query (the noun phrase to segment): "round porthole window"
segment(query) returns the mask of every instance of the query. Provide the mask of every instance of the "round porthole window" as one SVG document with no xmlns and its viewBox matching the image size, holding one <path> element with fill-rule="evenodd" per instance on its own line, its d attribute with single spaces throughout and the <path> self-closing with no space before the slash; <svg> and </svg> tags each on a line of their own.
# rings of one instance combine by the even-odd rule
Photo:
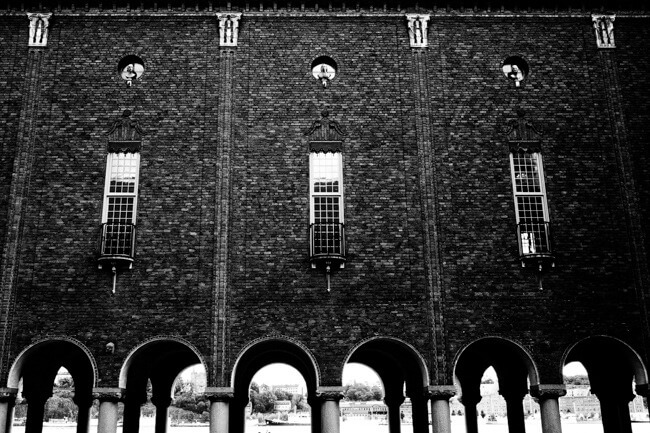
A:
<svg viewBox="0 0 650 433">
<path fill-rule="evenodd" d="M 118 73 L 122 79 L 126 81 L 127 86 L 130 87 L 133 81 L 140 78 L 144 72 L 144 63 L 142 59 L 137 56 L 133 55 L 129 55 L 121 59 L 118 65 Z"/>
<path fill-rule="evenodd" d="M 503 64 L 502 68 L 503 72 L 507 78 L 513 81 L 517 87 L 521 85 L 520 84 L 527 76 L 529 72 L 529 67 L 527 63 L 523 58 L 516 56 L 511 56 L 506 58 Z"/>
<path fill-rule="evenodd" d="M 331 81 L 336 75 L 337 69 L 337 65 L 334 60 L 327 56 L 320 56 L 313 61 L 311 67 L 312 74 L 317 80 L 321 81 L 324 88 L 328 87 Z"/>
</svg>

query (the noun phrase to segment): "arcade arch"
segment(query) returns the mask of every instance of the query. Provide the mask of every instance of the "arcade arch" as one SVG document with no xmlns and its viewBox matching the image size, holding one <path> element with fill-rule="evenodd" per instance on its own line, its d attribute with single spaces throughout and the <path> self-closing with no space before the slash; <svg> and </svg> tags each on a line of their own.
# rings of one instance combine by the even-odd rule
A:
<svg viewBox="0 0 650 433">
<path fill-rule="evenodd" d="M 18 389 L 27 403 L 27 414 L 25 428 L 25 433 L 41 433 L 43 428 L 43 420 L 45 404 L 52 395 L 53 386 L 57 373 L 61 368 L 65 368 L 71 376 L 74 384 L 74 395 L 73 402 L 78 406 L 77 427 L 77 433 L 87 433 L 93 399 L 92 391 L 97 379 L 97 370 L 96 363 L 89 350 L 80 342 L 70 338 L 60 338 L 51 338 L 34 343 L 20 353 L 10 369 L 7 384 L 8 389 Z M 2 412 L 7 414 L 4 420 L 4 431 L 9 431 L 13 418 L 13 407 L 5 407 Z"/>
<path fill-rule="evenodd" d="M 253 378 L 259 370 L 269 365 L 279 363 L 288 365 L 296 369 L 304 379 L 307 390 L 307 399 L 311 408 L 312 432 L 320 432 L 320 405 L 316 404 L 316 393 L 320 378 L 319 370 L 314 358 L 307 348 L 292 340 L 277 337 L 256 341 L 244 349 L 239 356 L 233 369 L 231 380 L 233 391 L 233 398 L 229 405 L 229 433 L 243 433 L 245 429 L 245 409 L 249 399 L 249 388 Z"/>
<path fill-rule="evenodd" d="M 147 400 L 147 384 L 151 382 L 151 401 L 156 408 L 155 427 L 155 433 L 166 433 L 168 425 L 168 411 L 172 400 L 173 386 L 179 374 L 188 367 L 198 364 L 205 365 L 198 351 L 187 342 L 180 339 L 168 337 L 163 337 L 150 340 L 137 347 L 128 355 L 120 373 L 119 385 L 125 391 L 124 406 L 123 429 L 124 433 L 138 433 L 140 426 L 141 407 Z"/>
<path fill-rule="evenodd" d="M 639 355 L 628 345 L 620 340 L 606 336 L 593 336 L 582 340 L 571 347 L 565 353 L 562 366 L 575 362 L 580 362 L 586 369 L 592 394 L 596 395 L 600 403 L 602 421 L 604 433 L 632 433 L 629 404 L 635 396 L 633 392 L 633 382 L 636 382 L 636 391 L 639 395 L 648 396 L 648 376 L 647 371 Z"/>
<path fill-rule="evenodd" d="M 519 345 L 507 339 L 495 337 L 487 337 L 472 342 L 462 350 L 457 357 L 454 374 L 461 389 L 460 400 L 465 407 L 466 433 L 478 433 L 476 406 L 481 399 L 480 388 L 481 380 L 485 371 L 490 367 L 494 367 L 499 383 L 499 392 L 506 402 L 509 433 L 525 433 L 523 400 L 528 392 L 529 382 L 531 386 L 539 385 L 539 377 L 537 369 L 528 352 Z"/>
<path fill-rule="evenodd" d="M 376 337 L 363 342 L 353 349 L 345 363 L 357 363 L 365 365 L 375 371 L 383 383 L 385 394 L 384 401 L 388 410 L 388 424 L 390 433 L 400 433 L 401 427 L 400 407 L 406 396 L 410 398 L 412 406 L 413 432 L 427 432 L 429 424 L 427 404 L 428 400 L 424 391 L 429 381 L 427 370 L 423 359 L 412 346 L 398 339 L 383 337 Z"/>
</svg>

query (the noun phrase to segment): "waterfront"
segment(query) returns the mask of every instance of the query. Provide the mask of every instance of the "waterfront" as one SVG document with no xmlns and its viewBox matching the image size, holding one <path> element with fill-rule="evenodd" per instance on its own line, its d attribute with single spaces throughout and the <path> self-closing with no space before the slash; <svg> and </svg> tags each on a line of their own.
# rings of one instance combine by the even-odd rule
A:
<svg viewBox="0 0 650 433">
<path fill-rule="evenodd" d="M 349 419 L 341 423 L 341 433 L 388 433 L 388 426 L 375 420 Z M 310 425 L 276 426 L 258 425 L 256 421 L 251 421 L 246 424 L 246 433 L 311 433 Z M 562 433 L 602 433 L 603 429 L 601 424 L 597 422 L 562 422 Z M 479 419 L 479 433 L 508 433 L 508 427 L 504 419 L 494 423 L 488 423 Z M 199 425 L 197 426 L 170 426 L 167 433 L 209 433 L 208 425 Z M 46 423 L 42 433 L 76 433 L 75 425 L 50 425 Z M 451 433 L 465 433 L 464 417 L 452 416 Z M 542 433 L 540 419 L 527 419 L 526 424 L 526 433 Z M 650 433 L 650 423 L 632 423 L 632 433 Z M 152 423 L 144 422 L 140 429 L 140 433 L 154 433 L 154 427 Z M 402 433 L 409 433 L 413 430 L 411 424 L 402 424 Z M 24 433 L 24 426 L 14 426 L 11 433 Z M 92 433 L 96 431 L 96 420 L 93 420 L 89 431 Z M 117 433 L 122 433 L 122 426 L 117 428 Z"/>
</svg>

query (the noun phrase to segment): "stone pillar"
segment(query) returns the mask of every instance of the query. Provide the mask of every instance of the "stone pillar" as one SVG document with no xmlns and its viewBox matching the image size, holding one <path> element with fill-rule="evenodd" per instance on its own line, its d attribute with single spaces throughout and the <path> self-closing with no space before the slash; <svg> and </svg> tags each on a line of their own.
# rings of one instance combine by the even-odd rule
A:
<svg viewBox="0 0 650 433">
<path fill-rule="evenodd" d="M 594 391 L 592 387 L 592 393 L 596 395 L 600 401 L 602 422 L 604 433 L 632 433 L 631 422 L 629 411 L 629 403 L 634 397 L 634 393 L 619 392 L 615 392 L 609 389 L 599 390 Z"/>
<path fill-rule="evenodd" d="M 99 401 L 98 433 L 116 433 L 117 429 L 118 415 L 118 404 L 122 398 L 122 392 L 120 388 L 95 388 L 93 391 L 93 397 Z"/>
<path fill-rule="evenodd" d="M 207 387 L 205 393 L 210 402 L 210 433 L 229 433 L 229 427 L 230 403 L 234 397 L 233 389 L 229 387 Z"/>
<path fill-rule="evenodd" d="M 320 433 L 320 424 L 321 412 L 320 403 L 318 399 L 314 396 L 308 396 L 307 402 L 310 407 L 311 417 L 311 433 Z"/>
<path fill-rule="evenodd" d="M 425 433 L 430 431 L 429 426 L 428 412 L 427 403 L 428 400 L 424 393 L 420 395 L 410 395 L 409 397 L 411 401 L 412 407 L 413 433 Z"/>
<path fill-rule="evenodd" d="M 650 394 L 650 385 L 648 384 L 643 384 L 641 385 L 637 385 L 636 388 L 636 394 L 643 397 L 645 401 L 645 402 L 647 406 L 648 401 L 648 397 Z M 649 414 L 650 416 L 650 411 Z"/>
<path fill-rule="evenodd" d="M 527 390 L 523 391 L 523 390 L 505 388 L 499 392 L 504 398 L 506 402 L 507 412 L 507 417 L 509 433 L 525 433 L 525 421 L 523 409 L 523 398 L 526 394 Z"/>
<path fill-rule="evenodd" d="M 127 391 L 126 397 L 124 403 L 123 426 L 123 433 L 138 433 L 139 431 L 141 412 L 141 407 L 146 401 L 146 394 L 133 396 L 130 391 Z"/>
<path fill-rule="evenodd" d="M 431 422 L 433 433 L 451 433 L 451 421 L 450 414 L 449 399 L 455 395 L 456 391 L 455 386 L 451 385 L 447 386 L 429 386 L 428 393 L 431 403 L 431 410 L 432 418 Z"/>
<path fill-rule="evenodd" d="M 73 402 L 77 405 L 78 409 L 77 424 L 76 433 L 88 433 L 89 427 L 90 416 L 90 412 L 92 405 L 92 396 L 80 396 L 74 395 Z"/>
<path fill-rule="evenodd" d="M 401 429 L 401 404 L 405 401 L 405 397 L 402 395 L 394 395 L 390 396 L 385 396 L 384 401 L 387 407 L 387 411 L 388 425 L 389 433 L 400 433 Z"/>
<path fill-rule="evenodd" d="M 561 418 L 558 399 L 566 394 L 566 387 L 561 384 L 553 384 L 549 385 L 541 385 L 531 386 L 531 394 L 538 402 L 540 406 L 542 429 L 542 433 L 561 433 Z"/>
<path fill-rule="evenodd" d="M 480 394 L 468 393 L 463 393 L 460 398 L 460 402 L 464 405 L 465 411 L 465 415 L 466 433 L 478 433 L 478 424 L 477 420 L 478 416 L 477 409 L 477 405 L 481 400 Z"/>
<path fill-rule="evenodd" d="M 154 396 L 151 400 L 156 408 L 155 423 L 155 433 L 167 433 L 169 422 L 168 410 L 170 405 L 172 401 L 171 397 L 167 396 Z"/>
<path fill-rule="evenodd" d="M 0 433 L 10 433 L 13 421 L 13 416 L 14 410 L 17 394 L 17 389 L 11 388 L 0 388 Z"/>
<path fill-rule="evenodd" d="M 320 387 L 317 392 L 316 396 L 320 402 L 321 414 L 320 420 L 321 428 L 321 433 L 340 433 L 340 415 L 339 402 L 343 396 L 343 387 Z"/>
<path fill-rule="evenodd" d="M 43 422 L 45 403 L 51 395 L 51 389 L 50 393 L 34 392 L 25 393 L 23 390 L 23 395 L 26 399 L 28 404 L 25 428 L 25 433 L 42 433 L 43 427 Z"/>
</svg>

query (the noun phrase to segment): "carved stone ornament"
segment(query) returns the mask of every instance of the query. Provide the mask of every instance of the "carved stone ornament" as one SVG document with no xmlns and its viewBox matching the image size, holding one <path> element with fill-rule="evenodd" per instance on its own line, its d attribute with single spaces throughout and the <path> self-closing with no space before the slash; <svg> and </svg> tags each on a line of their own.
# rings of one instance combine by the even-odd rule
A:
<svg viewBox="0 0 650 433">
<path fill-rule="evenodd" d="M 407 14 L 406 16 L 410 41 L 410 46 L 414 48 L 428 47 L 428 22 L 430 18 L 430 15 L 414 14 Z"/>
<path fill-rule="evenodd" d="M 550 385 L 534 385 L 530 387 L 530 395 L 535 398 L 539 400 L 553 399 L 557 399 L 566 395 L 567 393 L 565 385 L 557 384 Z"/>
<path fill-rule="evenodd" d="M 26 13 L 30 22 L 29 27 L 29 38 L 28 47 L 47 47 L 47 38 L 48 34 L 49 20 L 53 13 Z"/>
<path fill-rule="evenodd" d="M 595 32 L 597 44 L 597 48 L 615 48 L 614 33 L 614 25 L 615 15 L 592 15 L 592 20 Z"/>
<path fill-rule="evenodd" d="M 537 152 L 541 151 L 541 130 L 530 121 L 526 119 L 526 114 L 524 110 L 517 110 L 517 119 L 510 120 L 499 127 L 499 131 L 507 137 L 511 152 L 525 151 L 528 152 Z"/>
<path fill-rule="evenodd" d="M 0 388 L 0 403 L 11 403 L 15 402 L 17 397 L 18 391 L 18 389 L 14 388 Z"/>
<path fill-rule="evenodd" d="M 219 13 L 217 15 L 219 22 L 219 45 L 222 46 L 236 47 L 238 39 L 238 31 L 239 23 L 242 13 Z"/>
<path fill-rule="evenodd" d="M 101 402 L 112 402 L 117 403 L 121 401 L 123 397 L 123 393 L 121 388 L 94 388 L 92 393 L 93 399 L 97 399 Z"/>
<path fill-rule="evenodd" d="M 310 152 L 342 152 L 342 140 L 346 133 L 342 126 L 336 121 L 329 118 L 329 112 L 326 110 L 321 113 L 322 118 L 313 122 L 311 127 L 304 132 L 304 135 L 310 137 Z"/>
<path fill-rule="evenodd" d="M 318 388 L 316 392 L 316 396 L 319 400 L 324 401 L 340 401 L 344 396 L 342 387 L 327 387 L 323 386 Z"/>
<path fill-rule="evenodd" d="M 456 390 L 455 386 L 451 385 L 443 386 L 429 386 L 426 391 L 426 395 L 432 400 L 448 400 L 456 395 Z"/>
<path fill-rule="evenodd" d="M 228 402 L 234 399 L 234 392 L 233 388 L 227 387 L 206 387 L 204 394 L 208 399 L 209 401 L 214 402 Z"/>
<path fill-rule="evenodd" d="M 142 136 L 146 135 L 137 122 L 130 118 L 131 114 L 131 110 L 124 110 L 122 117 L 114 122 L 108 132 L 109 139 L 108 150 L 109 153 L 117 153 L 121 152 L 126 153 L 131 153 L 140 152 L 141 146 Z"/>
</svg>

